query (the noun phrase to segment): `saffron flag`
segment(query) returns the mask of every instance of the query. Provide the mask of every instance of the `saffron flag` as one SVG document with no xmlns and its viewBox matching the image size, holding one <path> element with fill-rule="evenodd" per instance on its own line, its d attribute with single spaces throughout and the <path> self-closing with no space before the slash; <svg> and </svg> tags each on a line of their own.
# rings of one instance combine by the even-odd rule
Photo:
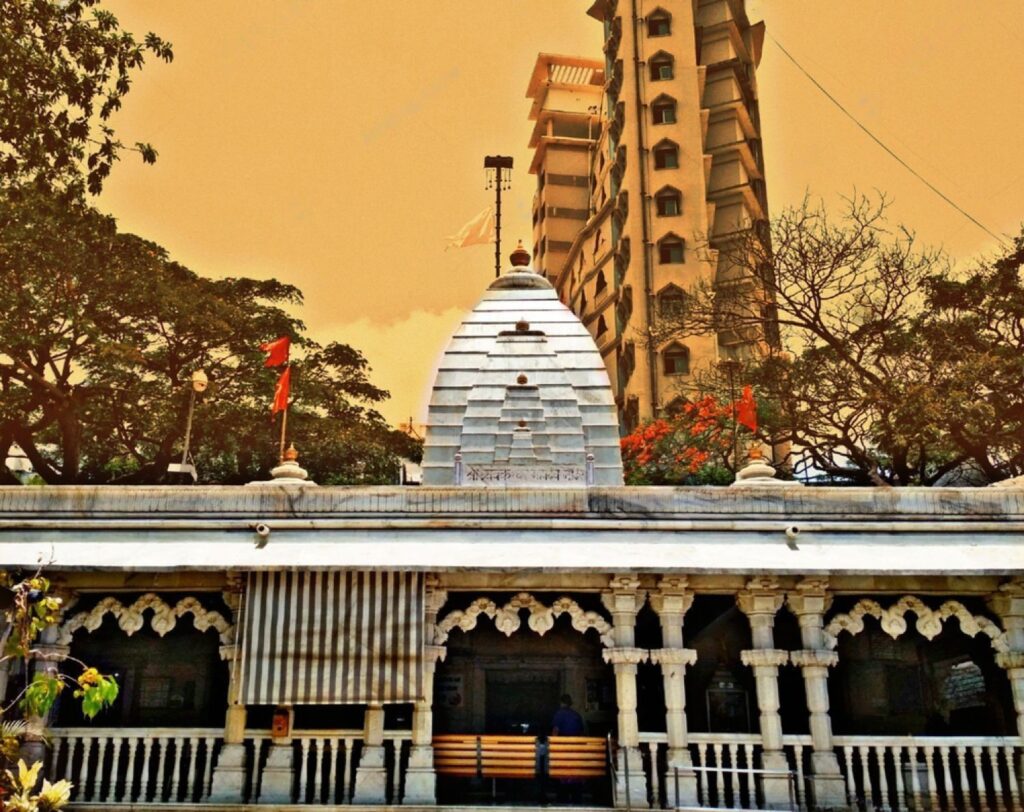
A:
<svg viewBox="0 0 1024 812">
<path fill-rule="evenodd" d="M 260 349 L 268 354 L 264 367 L 275 367 L 287 363 L 289 359 L 290 340 L 288 336 L 283 336 L 273 341 L 264 343 L 260 345 Z"/>
<path fill-rule="evenodd" d="M 282 372 L 276 385 L 274 398 L 271 409 L 272 416 L 278 412 L 287 410 L 290 388 L 290 365 Z"/>
<path fill-rule="evenodd" d="M 743 389 L 741 398 L 735 406 L 737 410 L 736 417 L 738 423 L 753 431 L 757 431 L 757 409 L 751 386 L 747 385 Z"/>
<path fill-rule="evenodd" d="M 495 228 L 494 213 L 492 207 L 488 207 L 463 226 L 456 235 L 448 237 L 449 242 L 447 248 L 462 248 L 474 245 L 494 243 L 495 239 Z"/>
</svg>

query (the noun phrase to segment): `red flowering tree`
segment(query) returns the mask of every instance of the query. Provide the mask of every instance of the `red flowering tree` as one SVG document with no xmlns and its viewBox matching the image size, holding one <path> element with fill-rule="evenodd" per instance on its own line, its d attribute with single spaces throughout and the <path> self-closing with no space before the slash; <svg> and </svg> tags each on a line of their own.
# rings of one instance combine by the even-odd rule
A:
<svg viewBox="0 0 1024 812">
<path fill-rule="evenodd" d="M 713 396 L 708 395 L 684 405 L 672 415 L 645 423 L 621 440 L 625 479 L 627 485 L 679 485 L 728 484 L 734 480 L 729 463 L 733 444 L 733 406 L 720 404 Z"/>
</svg>

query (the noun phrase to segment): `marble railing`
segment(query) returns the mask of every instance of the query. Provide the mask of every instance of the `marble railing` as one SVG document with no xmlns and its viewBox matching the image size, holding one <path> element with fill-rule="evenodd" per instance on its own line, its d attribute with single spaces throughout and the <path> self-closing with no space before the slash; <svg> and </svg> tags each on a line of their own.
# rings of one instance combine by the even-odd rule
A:
<svg viewBox="0 0 1024 812">
<path fill-rule="evenodd" d="M 1024 755 L 1024 738 L 1004 737 L 850 736 L 834 736 L 835 749 L 845 784 L 848 807 L 855 810 L 896 812 L 907 810 L 941 812 L 956 810 L 1024 810 L 1021 801 L 1021 760 Z M 760 735 L 754 734 L 725 734 L 689 733 L 688 744 L 701 807 L 763 809 Z M 671 808 L 676 805 L 682 773 L 668 767 L 666 734 L 641 733 L 641 754 L 652 808 Z M 783 739 L 796 805 L 799 810 L 815 809 L 807 790 L 810 774 L 811 738 L 806 735 L 785 735 Z"/>
<path fill-rule="evenodd" d="M 209 796 L 213 767 L 222 738 L 223 729 L 165 728 L 57 728 L 50 731 L 49 775 L 53 778 L 65 778 L 73 783 L 73 801 L 112 804 L 182 802 L 200 802 Z"/>
<path fill-rule="evenodd" d="M 176 803 L 202 803 L 209 798 L 217 756 L 223 740 L 223 729 L 159 728 L 57 728 L 49 731 L 50 749 L 48 772 L 52 779 L 65 778 L 73 783 L 73 801 L 108 805 Z M 293 803 L 311 805 L 351 803 L 363 737 L 363 730 L 293 731 L 294 764 Z M 386 731 L 384 744 L 388 804 L 401 804 L 411 734 L 407 731 Z M 269 731 L 246 730 L 246 773 L 242 801 L 258 803 L 261 789 L 260 779 L 272 741 Z"/>
<path fill-rule="evenodd" d="M 834 736 L 834 742 L 847 789 L 847 798 L 851 808 L 871 810 L 1021 810 L 1020 761 L 1024 740 L 1016 737 L 847 736 Z"/>
</svg>

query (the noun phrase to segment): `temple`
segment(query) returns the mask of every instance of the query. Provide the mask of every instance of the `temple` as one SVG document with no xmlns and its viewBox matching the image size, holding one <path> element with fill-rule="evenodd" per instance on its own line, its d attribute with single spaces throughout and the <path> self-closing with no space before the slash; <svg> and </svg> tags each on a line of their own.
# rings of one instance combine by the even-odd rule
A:
<svg viewBox="0 0 1024 812">
<path fill-rule="evenodd" d="M 454 334 L 440 366 L 429 409 L 422 487 L 319 487 L 303 479 L 299 459 L 288 459 L 271 481 L 248 487 L 0 487 L 0 561 L 6 567 L 45 568 L 65 600 L 61 624 L 44 632 L 39 668 L 75 668 L 71 656 L 118 676 L 118 704 L 89 723 L 72 702 L 59 703 L 49 719 L 32 719 L 48 774 L 74 781 L 74 809 L 239 809 L 275 806 L 457 806 L 566 804 L 593 808 L 930 809 L 1019 809 L 1024 727 L 1024 493 L 1020 483 L 976 489 L 810 487 L 782 480 L 755 454 L 731 487 L 623 487 L 614 397 L 599 353 L 586 329 L 520 250 Z M 11 696 L 25 675 L 4 673 L 0 687 Z M 571 735 L 553 721 L 579 719 Z"/>
</svg>

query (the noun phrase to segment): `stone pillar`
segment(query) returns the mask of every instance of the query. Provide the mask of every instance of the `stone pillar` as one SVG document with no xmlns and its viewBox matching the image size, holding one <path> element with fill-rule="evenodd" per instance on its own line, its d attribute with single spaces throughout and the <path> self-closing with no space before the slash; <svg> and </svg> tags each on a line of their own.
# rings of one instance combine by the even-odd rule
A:
<svg viewBox="0 0 1024 812">
<path fill-rule="evenodd" d="M 801 668 L 805 686 L 812 746 L 810 786 L 814 806 L 822 808 L 838 808 L 846 803 L 846 787 L 833 746 L 832 733 L 829 711 L 828 669 L 838 663 L 838 653 L 826 648 L 823 630 L 824 615 L 831 605 L 832 598 L 828 591 L 828 579 L 808 578 L 797 584 L 796 589 L 788 594 L 787 606 L 798 619 L 803 649 L 790 654 L 791 663 Z"/>
<path fill-rule="evenodd" d="M 615 674 L 618 715 L 618 748 L 615 799 L 618 806 L 637 806 L 644 807 L 648 806 L 647 787 L 639 746 L 639 735 L 637 713 L 637 665 L 648 657 L 645 650 L 635 648 L 635 629 L 636 615 L 644 603 L 645 593 L 639 589 L 639 580 L 630 575 L 617 575 L 610 581 L 610 588 L 602 593 L 602 602 L 612 615 L 615 646 L 603 652 L 605 662 L 612 663 Z M 627 765 L 628 769 L 628 791 L 627 786 Z"/>
<path fill-rule="evenodd" d="M 783 750 L 781 718 L 779 714 L 778 667 L 789 662 L 789 652 L 774 647 L 774 619 L 785 598 L 776 580 L 766 577 L 759 577 L 751 580 L 737 596 L 737 605 L 748 618 L 751 626 L 753 648 L 741 652 L 741 662 L 753 669 L 759 710 L 762 745 L 762 763 L 765 770 L 786 772 L 790 769 Z M 763 776 L 763 789 L 766 806 L 770 809 L 787 809 L 791 807 L 789 779 L 779 776 Z"/>
<path fill-rule="evenodd" d="M 1006 671 L 1010 681 L 1017 720 L 1017 736 L 1024 736 L 1024 579 L 1017 578 L 1001 585 L 998 591 L 989 597 L 987 602 L 989 607 L 1000 619 L 1005 635 L 1005 642 L 995 656 L 997 664 Z"/>
<path fill-rule="evenodd" d="M 229 677 L 224 738 L 224 744 L 219 752 L 212 779 L 210 801 L 220 803 L 241 803 L 244 799 L 247 759 L 244 743 L 247 709 L 241 700 L 240 662 L 241 646 L 238 642 L 243 619 L 245 587 L 242 574 L 229 573 L 227 586 L 222 594 L 226 604 L 231 611 L 234 630 L 231 642 L 220 647 L 220 658 L 228 663 Z"/>
<path fill-rule="evenodd" d="M 424 624 L 424 638 L 426 642 L 422 664 L 423 694 L 415 704 L 413 716 L 412 745 L 405 781 L 405 791 L 403 802 L 407 804 L 436 804 L 436 781 L 432 745 L 432 716 L 433 686 L 436 663 L 445 659 L 447 649 L 435 640 L 437 616 L 447 599 L 447 593 L 439 588 L 436 576 L 427 576 Z"/>
<path fill-rule="evenodd" d="M 294 747 L 291 735 L 294 725 L 294 711 L 290 708 L 286 708 L 288 715 L 288 736 L 273 739 L 266 762 L 261 775 L 260 793 L 257 803 L 262 804 L 291 804 L 294 779 Z"/>
<path fill-rule="evenodd" d="M 353 804 L 377 805 L 386 803 L 387 779 L 385 764 L 384 735 L 384 707 L 379 704 L 372 704 L 367 707 L 365 714 L 364 737 L 361 757 L 357 768 L 353 798 Z"/>
<path fill-rule="evenodd" d="M 692 665 L 697 659 L 697 650 L 684 648 L 683 627 L 684 617 L 695 597 L 687 588 L 688 582 L 686 576 L 670 576 L 662 579 L 650 597 L 650 603 L 660 618 L 663 648 L 650 652 L 651 661 L 659 666 L 662 673 L 666 707 L 666 726 L 668 745 L 669 786 L 675 787 L 673 770 L 679 770 L 679 798 L 669 797 L 675 806 L 698 806 L 696 774 L 692 770 L 692 761 L 687 739 L 685 676 L 687 666 Z"/>
<path fill-rule="evenodd" d="M 60 632 L 59 626 L 50 626 L 42 631 L 33 648 L 37 653 L 31 661 L 31 673 L 28 680 L 34 679 L 36 675 L 45 674 L 56 676 L 60 670 L 60 665 L 69 654 L 70 647 L 59 642 Z M 26 718 L 27 730 L 20 746 L 20 755 L 30 765 L 45 759 L 46 752 L 46 729 L 52 719 L 54 708 L 44 716 L 31 715 Z M 66 690 L 71 693 L 70 687 Z"/>
</svg>

